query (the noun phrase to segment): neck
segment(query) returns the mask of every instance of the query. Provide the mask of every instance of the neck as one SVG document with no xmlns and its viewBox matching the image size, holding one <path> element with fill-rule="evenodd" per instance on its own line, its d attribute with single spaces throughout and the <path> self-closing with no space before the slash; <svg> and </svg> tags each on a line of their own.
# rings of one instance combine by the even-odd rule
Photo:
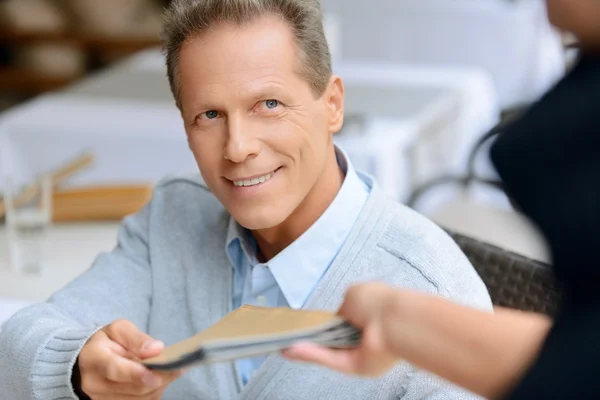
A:
<svg viewBox="0 0 600 400">
<path fill-rule="evenodd" d="M 259 257 L 261 262 L 268 261 L 292 243 L 311 227 L 316 221 L 326 210 L 332 202 L 339 191 L 344 179 L 344 174 L 337 162 L 335 151 L 332 143 L 330 154 L 326 161 L 325 169 L 307 196 L 291 215 L 280 225 L 270 228 L 260 230 L 256 230 L 252 232 L 257 244 L 259 252 Z"/>
</svg>

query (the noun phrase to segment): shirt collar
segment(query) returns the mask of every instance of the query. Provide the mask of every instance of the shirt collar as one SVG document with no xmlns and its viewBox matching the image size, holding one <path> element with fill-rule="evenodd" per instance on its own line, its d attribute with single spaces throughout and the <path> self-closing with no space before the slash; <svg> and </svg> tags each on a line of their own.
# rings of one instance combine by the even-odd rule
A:
<svg viewBox="0 0 600 400">
<path fill-rule="evenodd" d="M 338 193 L 330 205 L 314 224 L 296 240 L 273 258 L 267 264 L 286 300 L 291 308 L 301 308 L 331 263 L 337 255 L 360 213 L 368 197 L 372 184 L 371 180 L 359 177 L 346 154 L 340 148 L 336 147 L 336 156 L 339 166 L 345 173 L 344 180 Z M 227 253 L 235 270 L 240 264 L 238 257 L 246 256 L 251 265 L 256 265 L 256 245 L 251 232 L 239 225 L 234 219 L 230 218 L 226 245 Z M 238 251 L 234 251 L 236 243 Z"/>
</svg>

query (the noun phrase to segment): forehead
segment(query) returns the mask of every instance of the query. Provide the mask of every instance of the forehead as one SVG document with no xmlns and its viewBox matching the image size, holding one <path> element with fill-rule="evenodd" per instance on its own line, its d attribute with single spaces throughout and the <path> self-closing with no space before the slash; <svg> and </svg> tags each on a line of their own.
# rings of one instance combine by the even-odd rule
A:
<svg viewBox="0 0 600 400">
<path fill-rule="evenodd" d="M 183 91 L 187 85 L 202 84 L 214 84 L 239 85 L 249 81 L 276 76 L 283 80 L 295 74 L 298 60 L 297 53 L 297 46 L 294 40 L 291 28 L 286 22 L 276 17 L 266 17 L 240 26 L 228 23 L 219 24 L 199 36 L 188 39 L 183 45 L 180 52 L 180 72 Z"/>
</svg>

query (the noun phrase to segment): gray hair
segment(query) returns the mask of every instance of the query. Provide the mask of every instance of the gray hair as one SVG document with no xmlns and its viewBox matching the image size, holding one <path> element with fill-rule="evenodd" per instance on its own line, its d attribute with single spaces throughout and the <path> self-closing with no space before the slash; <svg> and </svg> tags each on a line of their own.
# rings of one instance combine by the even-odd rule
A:
<svg viewBox="0 0 600 400">
<path fill-rule="evenodd" d="M 318 97 L 322 95 L 331 76 L 331 57 L 323 29 L 322 14 L 319 0 L 173 0 L 165 12 L 165 22 L 163 30 L 163 44 L 166 57 L 168 80 L 177 105 L 181 110 L 179 75 L 179 53 L 184 42 L 189 38 L 200 34 L 215 25 L 221 23 L 234 23 L 240 25 L 251 22 L 268 15 L 279 16 L 290 25 L 298 48 L 299 66 L 299 75 L 307 81 L 314 95 Z"/>
</svg>

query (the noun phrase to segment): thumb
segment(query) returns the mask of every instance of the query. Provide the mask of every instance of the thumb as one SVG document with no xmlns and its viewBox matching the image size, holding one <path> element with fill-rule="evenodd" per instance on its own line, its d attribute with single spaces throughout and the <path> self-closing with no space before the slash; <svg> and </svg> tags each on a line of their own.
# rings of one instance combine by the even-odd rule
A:
<svg viewBox="0 0 600 400">
<path fill-rule="evenodd" d="M 363 284 L 350 287 L 346 294 L 342 304 L 338 311 L 338 315 L 356 327 L 361 329 L 366 327 L 371 316 L 371 310 L 368 309 L 368 303 L 365 298 L 365 292 L 369 292 L 369 287 Z"/>
<path fill-rule="evenodd" d="M 318 364 L 328 368 L 346 373 L 353 373 L 356 369 L 356 360 L 357 350 L 353 349 L 343 350 L 336 350 L 327 348 L 310 343 L 298 343 L 290 348 L 282 351 L 283 356 L 291 360 L 307 362 Z"/>
<path fill-rule="evenodd" d="M 346 320 L 358 328 L 365 328 L 372 320 L 380 315 L 385 303 L 386 298 L 392 289 L 388 286 L 377 282 L 365 283 L 355 285 L 349 288 L 345 296 L 343 303 L 338 311 L 338 315 Z"/>
<path fill-rule="evenodd" d="M 126 320 L 120 320 L 114 322 L 103 329 L 110 339 L 120 345 L 125 349 L 136 357 L 142 359 L 155 356 L 161 353 L 164 348 L 164 343 L 154 339 L 148 335 L 142 332 L 132 323 Z"/>
</svg>

